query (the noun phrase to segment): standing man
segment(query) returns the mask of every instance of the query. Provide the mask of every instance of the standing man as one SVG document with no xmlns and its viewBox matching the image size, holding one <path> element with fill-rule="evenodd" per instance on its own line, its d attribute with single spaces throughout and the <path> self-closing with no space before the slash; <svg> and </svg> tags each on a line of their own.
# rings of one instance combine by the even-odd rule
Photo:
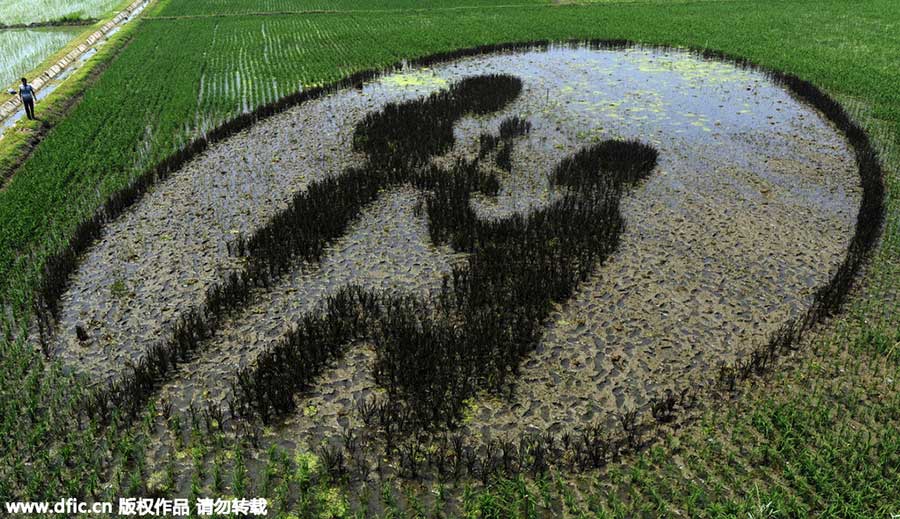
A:
<svg viewBox="0 0 900 519">
<path fill-rule="evenodd" d="M 31 120 L 35 120 L 34 110 L 35 93 L 33 87 L 28 83 L 26 78 L 22 77 L 21 80 L 22 84 L 19 89 L 19 94 L 25 108 L 28 119 Z"/>
</svg>

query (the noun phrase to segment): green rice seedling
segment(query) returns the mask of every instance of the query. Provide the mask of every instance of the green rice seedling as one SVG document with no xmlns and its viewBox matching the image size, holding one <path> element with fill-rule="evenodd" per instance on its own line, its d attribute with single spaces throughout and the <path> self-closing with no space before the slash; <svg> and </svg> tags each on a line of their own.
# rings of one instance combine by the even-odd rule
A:
<svg viewBox="0 0 900 519">
<path fill-rule="evenodd" d="M 201 16 L 211 14 L 236 16 L 237 15 L 290 13 L 296 15 L 305 13 L 310 14 L 325 12 L 333 14 L 345 13 L 349 15 L 358 12 L 395 14 L 410 10 L 414 12 L 437 9 L 438 11 L 471 8 L 485 8 L 508 5 L 505 0 L 302 0 L 267 0 L 263 1 L 253 0 L 204 0 L 195 2 L 174 2 L 166 5 L 162 12 L 163 17 Z M 519 6 L 544 6 L 542 0 L 522 0 Z"/>
<path fill-rule="evenodd" d="M 260 488 L 261 495 L 267 496 L 271 495 L 273 485 L 278 476 L 278 472 L 280 468 L 279 455 L 276 445 L 271 445 L 267 451 L 267 455 L 265 467 L 263 471 L 262 480 Z"/>
<path fill-rule="evenodd" d="M 183 447 L 183 433 L 181 421 L 180 414 L 172 414 L 167 420 L 167 424 L 177 448 Z"/>
<path fill-rule="evenodd" d="M 175 466 L 174 461 L 170 460 L 166 465 L 164 488 L 159 490 L 171 492 L 176 488 L 177 482 L 177 478 Z"/>
<path fill-rule="evenodd" d="M 238 445 L 234 450 L 234 464 L 232 474 L 232 479 L 231 490 L 235 496 L 242 498 L 246 496 L 250 490 L 249 485 L 249 478 L 247 469 L 244 458 L 244 450 L 242 446 Z"/>
<path fill-rule="evenodd" d="M 224 490 L 224 481 L 222 463 L 221 457 L 217 455 L 213 459 L 212 480 L 212 491 L 219 494 Z"/>
</svg>

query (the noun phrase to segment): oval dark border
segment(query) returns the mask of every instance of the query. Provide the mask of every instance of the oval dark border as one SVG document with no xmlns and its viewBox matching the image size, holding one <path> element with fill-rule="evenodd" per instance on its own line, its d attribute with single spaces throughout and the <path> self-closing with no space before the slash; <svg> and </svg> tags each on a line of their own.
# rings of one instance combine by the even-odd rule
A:
<svg viewBox="0 0 900 519">
<path fill-rule="evenodd" d="M 736 382 L 768 370 L 780 355 L 794 349 L 807 332 L 842 309 L 858 275 L 869 259 L 880 237 L 885 218 L 883 170 L 878 155 L 865 131 L 856 124 L 841 105 L 813 84 L 792 74 L 759 66 L 747 59 L 712 50 L 660 45 L 646 45 L 631 40 L 588 40 L 536 41 L 492 44 L 439 53 L 410 60 L 404 60 L 384 68 L 361 71 L 333 83 L 297 92 L 238 116 L 207 133 L 137 177 L 128 185 L 110 196 L 92 217 L 79 224 L 65 248 L 49 257 L 42 268 L 42 277 L 35 294 L 34 313 L 42 341 L 58 310 L 59 299 L 68 287 L 69 278 L 78 266 L 82 255 L 102 235 L 105 224 L 117 218 L 140 199 L 155 184 L 164 180 L 214 143 L 221 141 L 259 122 L 303 103 L 346 88 L 360 87 L 366 82 L 395 72 L 407 66 L 422 67 L 478 55 L 548 49 L 556 47 L 578 47 L 599 50 L 618 50 L 628 48 L 640 48 L 691 53 L 701 58 L 720 61 L 761 73 L 822 113 L 847 139 L 853 149 L 862 187 L 862 195 L 854 233 L 843 260 L 828 282 L 815 291 L 812 304 L 800 318 L 789 321 L 747 357 L 729 366 L 721 367 L 716 380 L 720 388 L 734 390 Z M 101 389 L 88 398 L 93 401 L 104 400 L 104 415 L 117 405 L 137 411 L 142 403 L 111 387 Z M 651 408 L 655 419 L 660 408 L 668 421 L 674 402 L 658 400 L 650 402 L 642 409 Z"/>
</svg>

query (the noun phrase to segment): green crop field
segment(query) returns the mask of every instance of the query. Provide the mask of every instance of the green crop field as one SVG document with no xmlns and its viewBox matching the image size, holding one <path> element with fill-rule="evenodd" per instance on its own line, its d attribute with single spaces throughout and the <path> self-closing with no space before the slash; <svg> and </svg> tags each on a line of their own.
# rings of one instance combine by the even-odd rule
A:
<svg viewBox="0 0 900 519">
<path fill-rule="evenodd" d="M 157 484 L 176 475 L 148 473 L 145 457 L 156 408 L 152 400 L 138 420 L 115 414 L 108 425 L 85 419 L 78 406 L 87 384 L 42 355 L 29 331 L 34 297 L 46 260 L 66 246 L 80 224 L 91 217 L 106 200 L 144 172 L 219 125 L 298 90 L 333 82 L 359 71 L 387 67 L 402 60 L 486 44 L 543 40 L 622 39 L 648 44 L 715 50 L 808 80 L 839 101 L 871 137 L 884 165 L 887 196 L 886 221 L 881 241 L 843 312 L 824 324 L 773 372 L 741 382 L 735 393 L 706 403 L 693 419 L 645 450 L 630 454 L 599 471 L 571 474 L 560 471 L 481 482 L 387 481 L 360 494 L 322 474 L 313 456 L 272 451 L 263 468 L 250 476 L 243 460 L 248 446 L 232 437 L 203 438 L 197 433 L 177 456 L 192 460 L 191 495 L 266 496 L 278 517 L 751 517 L 889 517 L 900 512 L 900 138 L 900 2 L 893 0 L 794 0 L 547 2 L 536 0 L 337 0 L 160 0 L 135 24 L 127 45 L 87 87 L 78 103 L 38 143 L 0 190 L 0 284 L 4 329 L 0 348 L 0 501 L 53 500 L 71 496 L 104 501 L 146 494 L 151 479 Z"/>
<path fill-rule="evenodd" d="M 228 1 L 224 0 L 206 0 L 198 2 L 171 2 L 160 14 L 164 16 L 213 16 L 288 13 L 310 11 L 358 11 L 389 10 L 424 10 L 474 8 L 506 6 L 540 5 L 548 3 L 544 0 L 454 0 L 450 1 L 442 0 L 378 0 L 368 1 L 352 0 L 322 1 L 308 0 L 265 0 L 261 1 L 247 0 Z"/>
</svg>

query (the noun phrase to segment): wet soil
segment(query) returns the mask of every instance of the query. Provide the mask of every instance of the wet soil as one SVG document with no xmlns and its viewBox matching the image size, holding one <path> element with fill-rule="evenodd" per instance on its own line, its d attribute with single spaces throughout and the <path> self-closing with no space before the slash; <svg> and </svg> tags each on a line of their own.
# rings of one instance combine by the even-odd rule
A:
<svg viewBox="0 0 900 519">
<path fill-rule="evenodd" d="M 648 180 L 622 199 L 627 226 L 618 249 L 569 300 L 558 303 L 537 349 L 523 361 L 521 375 L 508 394 L 482 396 L 471 403 L 461 430 L 475 440 L 527 432 L 557 432 L 600 421 L 614 427 L 619 413 L 642 405 L 666 389 L 707 384 L 720 364 L 741 357 L 810 304 L 814 288 L 825 284 L 849 243 L 860 198 L 859 179 L 851 150 L 840 134 L 817 113 L 759 73 L 677 52 L 639 49 L 607 51 L 562 47 L 545 51 L 519 52 L 464 59 L 429 69 L 408 70 L 299 106 L 215 145 L 159 186 L 106 230 L 103 240 L 89 251 L 64 298 L 53 352 L 66 366 L 102 383 L 118 376 L 170 328 L 180 313 L 200 301 L 207 287 L 243 264 L 228 254 L 226 243 L 261 226 L 309 183 L 363 162 L 351 149 L 352 130 L 365 114 L 393 101 L 418 98 L 469 75 L 507 72 L 523 79 L 524 93 L 501 114 L 464 120 L 455 127 L 456 147 L 434 162 L 445 165 L 477 153 L 480 133 L 497 133 L 500 121 L 514 114 L 529 120 L 533 128 L 514 142 L 511 173 L 498 170 L 502 189 L 496 197 L 476 196 L 474 206 L 483 219 L 531 211 L 559 196 L 546 177 L 558 162 L 589 143 L 609 139 L 638 139 L 659 150 L 659 164 Z M 280 338 L 301 314 L 317 307 L 327 294 L 349 283 L 427 296 L 462 255 L 430 243 L 420 192 L 404 187 L 386 191 L 328 251 L 320 265 L 301 265 L 269 290 L 255 292 L 247 306 L 226 320 L 199 354 L 166 381 L 159 395 L 177 410 L 227 402 L 234 372 Z M 266 433 L 266 443 L 308 447 L 362 425 L 355 411 L 356 402 L 379 392 L 371 373 L 373 346 L 355 343 L 298 403 L 298 412 Z M 151 456 L 160 464 L 176 450 L 166 432 L 154 439 Z M 80 323 L 91 337 L 80 343 L 74 333 Z"/>
</svg>

